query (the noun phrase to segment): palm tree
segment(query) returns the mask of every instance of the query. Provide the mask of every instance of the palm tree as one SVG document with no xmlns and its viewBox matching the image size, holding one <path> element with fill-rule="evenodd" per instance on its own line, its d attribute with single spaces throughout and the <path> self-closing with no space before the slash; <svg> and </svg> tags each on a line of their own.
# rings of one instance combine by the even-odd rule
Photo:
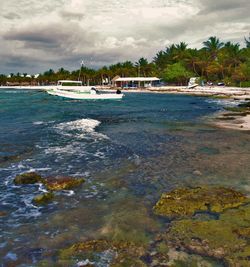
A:
<svg viewBox="0 0 250 267">
<path fill-rule="evenodd" d="M 167 64 L 167 57 L 165 52 L 163 51 L 159 51 L 154 58 L 153 61 L 161 73 L 161 71 L 162 71 L 166 68 Z"/>
<path fill-rule="evenodd" d="M 181 59 L 186 56 L 187 51 L 189 50 L 187 48 L 188 46 L 189 45 L 184 42 L 180 42 L 180 43 L 175 45 L 175 54 L 177 55 L 177 59 Z"/>
<path fill-rule="evenodd" d="M 249 32 L 249 37 L 248 38 L 244 37 L 244 38 L 246 45 L 247 48 L 250 48 L 250 34 Z"/>
<path fill-rule="evenodd" d="M 211 60 L 216 60 L 219 50 L 223 47 L 224 43 L 220 41 L 217 37 L 213 36 L 214 37 L 210 37 L 207 41 L 203 42 L 203 43 L 205 50 L 207 50 L 210 55 Z"/>
<path fill-rule="evenodd" d="M 192 69 L 193 73 L 195 73 L 197 76 L 201 76 L 201 72 L 199 72 L 199 67 L 200 59 L 199 54 L 197 49 L 189 49 L 188 53 L 187 64 L 189 67 L 189 69 Z"/>
<path fill-rule="evenodd" d="M 149 64 L 147 59 L 143 58 L 141 58 L 138 60 L 139 61 L 135 63 L 136 68 L 137 66 L 138 72 L 138 76 L 141 76 L 141 73 L 143 77 L 148 76 L 146 75 L 146 71 L 148 64 Z"/>
</svg>

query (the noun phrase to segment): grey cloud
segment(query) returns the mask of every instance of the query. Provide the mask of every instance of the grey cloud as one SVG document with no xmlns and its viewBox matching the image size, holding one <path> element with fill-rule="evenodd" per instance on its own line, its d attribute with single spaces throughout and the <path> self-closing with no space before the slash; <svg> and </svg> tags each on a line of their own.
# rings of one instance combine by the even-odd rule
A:
<svg viewBox="0 0 250 267">
<path fill-rule="evenodd" d="M 249 0 L 237 0 L 239 1 L 231 0 L 218 1 L 216 0 L 204 1 L 200 0 L 200 2 L 203 7 L 203 8 L 200 13 L 201 14 L 205 14 L 213 12 L 226 12 L 231 10 L 233 11 L 237 11 L 237 9 L 243 9 L 250 8 L 250 4 Z"/>
<path fill-rule="evenodd" d="M 30 48 L 33 49 L 37 48 L 42 49 L 47 49 L 65 47 L 63 48 L 70 47 L 77 45 L 82 41 L 83 46 L 92 45 L 92 41 L 94 41 L 94 37 L 92 33 L 88 33 L 81 28 L 76 24 L 69 24 L 63 27 L 59 23 L 54 25 L 48 25 L 41 27 L 30 27 L 25 29 L 19 30 L 14 31 L 12 30 L 8 32 L 3 35 L 3 39 L 10 41 L 18 41 L 23 42 L 23 46 L 28 49 Z"/>
<path fill-rule="evenodd" d="M 78 20 L 78 21 L 84 18 L 85 15 L 82 13 L 78 12 L 62 11 L 61 10 L 60 14 L 62 18 L 62 19 L 73 20 Z"/>
<path fill-rule="evenodd" d="M 43 43 L 47 45 L 48 44 L 54 44 L 58 42 L 58 38 L 57 40 L 56 36 L 52 35 L 45 30 L 43 31 L 33 31 L 27 30 L 29 31 L 24 30 L 23 31 L 19 31 L 17 32 L 13 31 L 8 33 L 3 36 L 4 39 L 9 40 L 21 41 L 29 43 Z"/>
<path fill-rule="evenodd" d="M 49 68 L 57 69 L 61 66 L 70 69 L 77 68 L 81 59 L 87 60 L 90 67 L 99 67 L 126 60 L 136 61 L 141 56 L 151 59 L 159 50 L 164 49 L 167 44 L 183 41 L 189 43 L 191 47 L 200 47 L 205 40 L 214 34 L 224 41 L 230 40 L 244 44 L 244 36 L 248 36 L 250 25 L 249 14 L 250 2 L 245 0 L 234 1 L 230 0 L 217 1 L 213 0 L 143 0 L 139 1 L 129 0 L 125 1 L 117 0 L 58 0 L 52 1 L 46 0 L 42 1 L 30 0 L 12 0 L 4 3 L 4 11 L 0 11 L 0 23 L 5 23 L 1 30 L 0 41 L 0 74 L 13 68 L 12 72 L 18 71 L 33 72 L 43 71 Z"/>
<path fill-rule="evenodd" d="M 19 14 L 12 12 L 4 14 L 3 13 L 3 17 L 9 20 L 18 19 L 22 18 L 21 17 Z"/>
</svg>

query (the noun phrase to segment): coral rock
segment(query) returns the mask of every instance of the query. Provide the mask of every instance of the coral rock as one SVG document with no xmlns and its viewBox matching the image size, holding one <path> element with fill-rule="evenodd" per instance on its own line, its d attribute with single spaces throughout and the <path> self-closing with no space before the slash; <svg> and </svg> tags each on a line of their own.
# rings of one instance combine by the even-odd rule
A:
<svg viewBox="0 0 250 267">
<path fill-rule="evenodd" d="M 54 196 L 54 194 L 50 192 L 48 193 L 42 194 L 35 197 L 34 197 L 33 201 L 35 204 L 42 205 L 46 204 L 51 201 L 53 200 Z"/>
<path fill-rule="evenodd" d="M 241 205 L 246 202 L 247 198 L 241 193 L 233 190 L 221 187 L 199 187 L 197 188 L 188 189 L 186 188 L 173 190 L 172 192 L 162 194 L 161 198 L 154 207 L 154 212 L 158 215 L 166 216 L 172 218 L 178 218 L 189 217 L 193 215 L 199 211 L 221 212 L 229 208 L 237 207 Z"/>
<path fill-rule="evenodd" d="M 42 176 L 35 172 L 30 172 L 28 173 L 24 173 L 16 176 L 14 180 L 14 182 L 16 185 L 25 184 L 34 184 L 40 182 L 42 182 Z"/>
<path fill-rule="evenodd" d="M 84 178 L 78 179 L 70 177 L 56 177 L 58 178 L 48 179 L 44 182 L 44 184 L 48 190 L 55 191 L 64 190 L 68 190 L 78 186 L 85 182 Z"/>
</svg>

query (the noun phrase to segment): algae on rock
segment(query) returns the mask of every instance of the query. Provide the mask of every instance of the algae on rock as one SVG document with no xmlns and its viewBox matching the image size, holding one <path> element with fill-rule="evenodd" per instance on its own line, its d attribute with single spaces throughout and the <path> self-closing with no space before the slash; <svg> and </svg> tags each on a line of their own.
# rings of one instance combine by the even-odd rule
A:
<svg viewBox="0 0 250 267">
<path fill-rule="evenodd" d="M 131 266 L 138 266 L 142 267 L 146 266 L 140 258 L 145 252 L 145 248 L 136 246 L 132 243 L 126 242 L 114 242 L 106 240 L 92 240 L 84 242 L 75 244 L 68 248 L 64 249 L 59 252 L 59 260 L 70 260 L 73 258 L 83 256 L 87 252 L 89 257 L 92 254 L 108 251 L 114 251 L 114 256 L 111 262 L 111 266 L 115 267 L 116 266 L 128 266 L 120 264 L 122 263 L 131 262 L 135 261 L 137 265 L 128 265 Z"/>
<path fill-rule="evenodd" d="M 166 216 L 172 218 L 178 218 L 189 217 L 200 211 L 206 211 L 215 212 L 219 213 L 227 209 L 237 207 L 243 204 L 247 199 L 242 193 L 229 189 L 221 187 L 199 187 L 190 189 L 184 188 L 174 190 L 168 193 L 163 193 L 160 200 L 156 204 L 154 207 L 154 212 L 158 215 Z"/>
<path fill-rule="evenodd" d="M 46 204 L 51 201 L 53 200 L 54 196 L 54 194 L 50 192 L 46 193 L 43 194 L 39 195 L 38 195 L 33 198 L 33 202 L 38 205 L 42 205 Z"/>
<path fill-rule="evenodd" d="M 198 221 L 190 218 L 185 220 L 172 221 L 170 228 L 165 235 L 165 239 L 168 245 L 171 246 L 178 247 L 188 252 L 217 259 L 222 260 L 226 266 L 240 266 L 242 267 L 249 266 L 250 250 L 250 205 L 249 204 L 236 208 L 227 210 L 221 214 L 219 219 L 217 220 Z"/>
<path fill-rule="evenodd" d="M 29 173 L 24 173 L 16 176 L 14 180 L 14 182 L 16 185 L 27 184 L 34 184 L 40 182 L 42 182 L 43 181 L 42 176 L 35 172 L 27 172 Z"/>
<path fill-rule="evenodd" d="M 68 190 L 78 186 L 85 182 L 85 181 L 83 178 L 79 179 L 71 177 L 55 177 L 57 178 L 50 179 L 46 179 L 46 181 L 44 183 L 45 187 L 49 190 L 54 191 L 64 190 Z"/>
</svg>

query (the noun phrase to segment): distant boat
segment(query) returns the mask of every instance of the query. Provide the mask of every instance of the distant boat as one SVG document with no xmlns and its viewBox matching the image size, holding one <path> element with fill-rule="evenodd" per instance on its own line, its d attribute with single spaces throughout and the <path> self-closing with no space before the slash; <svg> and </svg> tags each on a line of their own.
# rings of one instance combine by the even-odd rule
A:
<svg viewBox="0 0 250 267">
<path fill-rule="evenodd" d="M 72 99 L 87 100 L 103 100 L 122 99 L 124 95 L 118 89 L 116 93 L 102 93 L 98 92 L 96 88 L 92 86 L 83 86 L 81 81 L 62 80 L 58 80 L 57 86 L 52 87 L 51 89 L 47 90 L 47 93 L 51 95 L 63 97 Z"/>
<path fill-rule="evenodd" d="M 198 85 L 197 80 L 200 78 L 198 77 L 193 77 L 191 78 L 190 79 L 188 85 L 188 87 L 189 89 L 197 87 L 199 84 Z"/>
</svg>

